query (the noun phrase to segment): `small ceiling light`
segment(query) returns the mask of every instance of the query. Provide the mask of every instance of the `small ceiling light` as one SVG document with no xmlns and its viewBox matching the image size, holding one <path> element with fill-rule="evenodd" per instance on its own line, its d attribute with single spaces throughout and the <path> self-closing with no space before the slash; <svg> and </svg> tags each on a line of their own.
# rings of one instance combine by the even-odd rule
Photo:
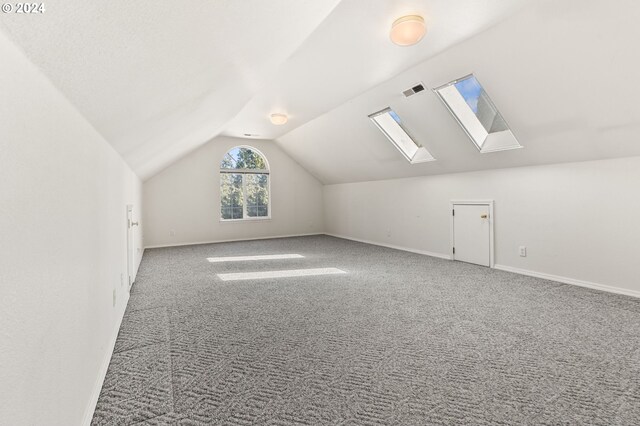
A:
<svg viewBox="0 0 640 426">
<path fill-rule="evenodd" d="M 426 32 L 426 25 L 423 17 L 418 15 L 409 15 L 398 18 L 394 21 L 391 28 L 390 37 L 391 41 L 397 45 L 402 46 L 409 46 L 418 43 L 424 36 Z"/>
<path fill-rule="evenodd" d="M 272 124 L 277 125 L 283 125 L 287 123 L 288 119 L 287 115 L 283 113 L 275 113 L 270 115 L 270 120 Z"/>
</svg>

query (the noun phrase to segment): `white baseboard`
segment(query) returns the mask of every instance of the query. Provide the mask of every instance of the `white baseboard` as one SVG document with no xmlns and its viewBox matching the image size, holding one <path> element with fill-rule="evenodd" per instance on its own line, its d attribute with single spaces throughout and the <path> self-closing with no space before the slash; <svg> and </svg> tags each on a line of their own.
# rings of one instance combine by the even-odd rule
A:
<svg viewBox="0 0 640 426">
<path fill-rule="evenodd" d="M 99 369 L 98 376 L 94 385 L 89 402 L 86 408 L 82 423 L 83 426 L 90 426 L 94 413 L 110 362 L 112 356 L 119 331 L 129 299 L 129 292 L 126 292 L 126 298 L 123 309 L 115 326 L 112 332 L 108 346 Z"/>
<path fill-rule="evenodd" d="M 633 290 L 617 287 L 581 280 L 544 273 L 517 268 L 504 265 L 495 264 L 494 269 L 510 272 L 522 275 L 534 277 L 558 282 L 617 294 L 640 298 L 640 291 Z M 339 238 L 346 239 L 363 243 L 386 247 L 444 259 L 451 260 L 451 256 L 439 253 L 425 251 L 367 240 L 337 234 L 325 233 L 327 235 Z"/>
<path fill-rule="evenodd" d="M 325 233 L 325 235 L 349 240 L 363 243 L 385 247 L 393 249 L 405 251 L 429 256 L 449 260 L 451 260 L 451 256 L 444 254 L 414 249 L 406 247 L 394 245 L 383 243 L 346 236 L 338 234 Z"/>
<path fill-rule="evenodd" d="M 344 235 L 322 232 L 317 233 L 284 235 L 252 238 L 223 240 L 206 241 L 198 242 L 149 246 L 144 248 L 154 248 L 173 247 L 204 244 L 271 239 L 320 235 L 326 235 L 338 238 L 400 250 L 429 256 L 449 260 L 451 260 L 451 256 L 446 254 L 439 253 L 415 249 L 407 247 L 367 240 Z M 495 269 L 558 282 L 593 289 L 640 298 L 640 291 L 633 290 L 617 287 L 586 281 L 518 268 L 499 264 L 494 264 Z"/>
<path fill-rule="evenodd" d="M 286 238 L 308 236 L 320 235 L 324 235 L 324 232 L 316 232 L 314 233 L 298 234 L 282 235 L 278 235 L 261 237 L 249 238 L 230 239 L 224 240 L 213 240 L 196 242 L 180 243 L 146 246 L 145 249 L 163 248 L 187 246 L 196 245 L 211 244 L 231 242 L 247 241 L 262 240 L 271 239 Z"/>
<path fill-rule="evenodd" d="M 519 274 L 539 278 L 577 286 L 613 293 L 640 298 L 640 291 L 633 290 L 596 283 L 565 277 L 544 273 L 517 268 L 509 266 L 496 264 L 493 268 L 500 270 Z"/>
</svg>

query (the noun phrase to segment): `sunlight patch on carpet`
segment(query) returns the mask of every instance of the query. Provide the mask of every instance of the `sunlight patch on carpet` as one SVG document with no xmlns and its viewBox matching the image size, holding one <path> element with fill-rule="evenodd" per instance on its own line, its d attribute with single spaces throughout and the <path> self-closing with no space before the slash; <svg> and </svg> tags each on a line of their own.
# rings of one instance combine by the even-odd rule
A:
<svg viewBox="0 0 640 426">
<path fill-rule="evenodd" d="M 212 263 L 225 262 L 248 261 L 257 260 L 272 260 L 285 259 L 304 258 L 304 256 L 297 254 L 280 254 L 276 255 L 265 255 L 243 256 L 235 256 L 215 257 L 211 257 L 206 259 Z"/>
<path fill-rule="evenodd" d="M 258 279 L 291 277 L 310 276 L 336 274 L 346 274 L 345 271 L 335 268 L 313 268 L 311 269 L 283 270 L 275 271 L 248 272 L 240 273 L 229 273 L 217 274 L 218 277 L 224 281 L 243 280 Z"/>
</svg>

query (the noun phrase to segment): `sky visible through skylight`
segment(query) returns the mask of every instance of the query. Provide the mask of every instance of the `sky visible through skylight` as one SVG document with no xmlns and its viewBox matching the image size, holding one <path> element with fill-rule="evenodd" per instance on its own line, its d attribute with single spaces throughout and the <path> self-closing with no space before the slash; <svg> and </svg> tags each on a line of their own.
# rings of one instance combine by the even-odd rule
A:
<svg viewBox="0 0 640 426">
<path fill-rule="evenodd" d="M 455 82 L 455 87 L 475 114 L 479 113 L 478 112 L 478 101 L 483 89 L 480 84 L 474 76 L 469 77 L 456 83 Z"/>
</svg>

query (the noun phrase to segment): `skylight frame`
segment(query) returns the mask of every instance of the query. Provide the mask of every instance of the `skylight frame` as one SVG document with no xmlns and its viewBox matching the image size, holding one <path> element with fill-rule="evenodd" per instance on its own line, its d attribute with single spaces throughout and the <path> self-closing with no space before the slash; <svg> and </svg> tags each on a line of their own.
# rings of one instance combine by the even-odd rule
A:
<svg viewBox="0 0 640 426">
<path fill-rule="evenodd" d="M 432 89 L 432 90 L 438 97 L 478 150 L 482 154 L 523 148 L 518 139 L 500 111 L 495 104 L 484 87 L 473 73 L 471 73 Z M 467 125 L 461 119 L 458 113 L 452 108 L 450 104 L 441 92 L 444 89 L 455 85 L 470 78 L 474 78 L 486 96 L 485 101 L 502 121 L 513 139 L 516 145 L 487 149 L 482 148 L 490 135 L 498 132 L 491 133 L 485 129 L 483 125 L 478 118 L 475 112 L 467 105 L 475 117 L 479 125 L 487 132 L 487 136 L 480 144 L 471 133 Z M 459 94 L 462 95 L 456 87 Z"/>
<path fill-rule="evenodd" d="M 434 161 L 437 160 L 424 146 L 417 142 L 415 138 L 411 135 L 403 125 L 397 113 L 390 107 L 385 108 L 367 116 L 385 136 L 411 164 L 415 164 Z M 405 150 L 400 142 L 395 140 L 390 134 L 375 118 L 385 114 L 390 114 L 397 126 L 416 147 L 416 151 L 411 155 Z M 393 115 L 398 118 L 393 118 Z"/>
</svg>

